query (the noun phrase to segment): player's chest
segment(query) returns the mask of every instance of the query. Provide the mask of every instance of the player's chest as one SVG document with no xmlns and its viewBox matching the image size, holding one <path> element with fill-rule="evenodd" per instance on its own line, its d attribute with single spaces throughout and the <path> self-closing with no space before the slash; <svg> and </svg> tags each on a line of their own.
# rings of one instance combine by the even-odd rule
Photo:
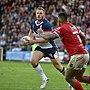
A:
<svg viewBox="0 0 90 90">
<path fill-rule="evenodd" d="M 45 30 L 45 27 L 42 25 L 38 25 L 38 26 L 34 24 L 33 26 L 32 24 L 32 28 L 34 32 L 37 32 L 39 28 L 40 29 Z"/>
</svg>

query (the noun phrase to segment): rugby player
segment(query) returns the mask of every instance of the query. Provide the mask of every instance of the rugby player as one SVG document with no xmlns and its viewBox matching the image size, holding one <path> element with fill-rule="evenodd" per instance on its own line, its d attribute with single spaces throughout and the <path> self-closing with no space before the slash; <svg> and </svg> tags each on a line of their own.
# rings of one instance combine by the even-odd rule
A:
<svg viewBox="0 0 90 90">
<path fill-rule="evenodd" d="M 57 49 L 57 48 L 53 40 L 52 40 L 49 42 L 48 43 L 45 39 L 44 41 L 46 42 L 40 43 L 38 45 L 33 53 L 31 61 L 31 63 L 33 67 L 38 72 L 42 79 L 42 83 L 40 87 L 41 89 L 45 88 L 46 85 L 48 81 L 48 79 L 43 70 L 40 64 L 39 63 L 40 60 L 44 57 L 49 57 L 52 63 L 55 67 L 60 73 L 64 74 L 65 70 L 65 68 L 61 65 L 58 52 Z M 42 32 L 43 34 L 48 32 L 52 32 L 52 26 L 49 21 L 45 18 L 45 9 L 41 7 L 38 7 L 36 10 L 36 19 L 31 22 L 31 28 L 28 35 L 29 36 L 36 39 L 37 40 L 41 39 L 42 38 L 41 36 Z"/>
<path fill-rule="evenodd" d="M 29 44 L 36 43 L 36 42 L 40 43 L 41 42 L 45 42 L 46 39 L 46 42 L 53 40 L 57 38 L 61 38 L 62 41 L 67 51 L 71 57 L 70 56 L 70 60 L 67 66 L 67 69 L 65 73 L 65 78 L 68 83 L 76 90 L 84 90 L 84 89 L 81 84 L 80 82 L 86 83 L 90 84 L 90 76 L 84 76 L 84 74 L 87 64 L 89 60 L 89 54 L 85 47 L 84 48 L 86 41 L 85 36 L 81 31 L 81 30 L 76 27 L 76 26 L 71 23 L 67 21 L 67 14 L 65 13 L 60 13 L 58 17 L 58 21 L 59 27 L 53 32 L 48 33 L 40 35 L 44 38 L 41 40 L 36 40 L 38 41 L 32 40 L 28 41 Z"/>
</svg>

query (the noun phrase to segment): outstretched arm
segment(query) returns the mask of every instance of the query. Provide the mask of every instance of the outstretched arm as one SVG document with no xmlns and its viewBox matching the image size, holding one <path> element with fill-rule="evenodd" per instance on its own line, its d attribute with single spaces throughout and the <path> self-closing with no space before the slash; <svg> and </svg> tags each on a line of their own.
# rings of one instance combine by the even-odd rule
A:
<svg viewBox="0 0 90 90">
<path fill-rule="evenodd" d="M 41 34 L 42 38 L 40 39 L 34 40 L 36 39 L 29 40 L 28 39 L 26 43 L 28 44 L 41 43 L 45 43 L 55 39 L 59 37 L 56 33 L 51 32 L 47 33 Z"/>
<path fill-rule="evenodd" d="M 57 33 L 51 32 L 43 35 L 41 36 L 46 40 L 51 41 L 49 40 L 53 40 L 60 37 L 56 34 Z"/>
<path fill-rule="evenodd" d="M 31 44 L 40 43 L 45 43 L 49 41 L 50 40 L 46 40 L 43 38 L 41 39 L 34 40 L 36 39 L 27 40 L 26 44 L 30 44 L 29 45 Z"/>
</svg>

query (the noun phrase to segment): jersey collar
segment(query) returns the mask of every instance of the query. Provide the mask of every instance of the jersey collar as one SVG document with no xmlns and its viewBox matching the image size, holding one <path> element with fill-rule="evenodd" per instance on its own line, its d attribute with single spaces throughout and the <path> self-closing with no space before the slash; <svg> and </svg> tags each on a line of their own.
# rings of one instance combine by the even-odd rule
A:
<svg viewBox="0 0 90 90">
<path fill-rule="evenodd" d="M 43 22 L 43 21 L 38 24 L 37 21 L 38 23 L 37 19 L 35 22 L 36 26 L 38 26 L 42 24 Z"/>
</svg>

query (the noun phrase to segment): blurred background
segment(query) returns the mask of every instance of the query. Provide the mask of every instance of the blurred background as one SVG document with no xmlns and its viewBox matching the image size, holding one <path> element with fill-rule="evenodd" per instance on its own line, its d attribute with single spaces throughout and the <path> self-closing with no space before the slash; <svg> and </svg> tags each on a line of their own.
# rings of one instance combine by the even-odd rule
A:
<svg viewBox="0 0 90 90">
<path fill-rule="evenodd" d="M 66 12 L 68 15 L 68 21 L 69 21 L 75 25 L 83 31 L 83 32 L 86 36 L 86 47 L 90 54 L 90 0 L 0 0 L 0 52 L 4 53 L 3 54 L 3 56 L 1 59 L 3 58 L 3 60 L 28 60 L 30 59 L 32 50 L 36 47 L 36 45 L 32 46 L 28 45 L 23 45 L 23 44 L 20 40 L 20 38 L 28 34 L 30 27 L 30 23 L 34 18 L 35 20 L 35 11 L 38 6 L 42 6 L 45 8 L 46 12 L 46 18 L 50 21 L 53 26 L 53 29 L 54 31 L 57 26 L 57 20 L 58 14 L 62 12 Z M 55 40 L 55 41 L 57 44 L 58 49 L 60 53 L 60 58 L 61 58 L 63 63 L 67 63 L 69 61 L 69 57 L 62 43 L 63 42 L 57 42 L 61 40 Z M 89 61 L 88 65 L 90 63 L 90 59 Z M 19 58 L 15 58 L 18 57 L 19 55 Z M 2 56 L 1 54 L 0 57 Z M 25 56 L 24 58 L 22 57 Z"/>
</svg>

